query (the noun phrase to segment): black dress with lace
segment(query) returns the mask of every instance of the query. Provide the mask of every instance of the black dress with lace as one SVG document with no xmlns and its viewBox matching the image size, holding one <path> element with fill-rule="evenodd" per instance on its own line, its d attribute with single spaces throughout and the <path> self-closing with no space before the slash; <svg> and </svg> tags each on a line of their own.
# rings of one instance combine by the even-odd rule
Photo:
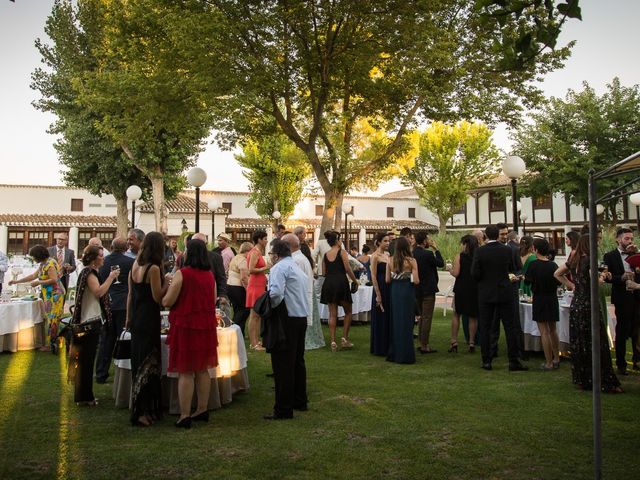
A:
<svg viewBox="0 0 640 480">
<path fill-rule="evenodd" d="M 146 282 L 150 265 L 145 271 L 141 283 L 132 282 L 130 323 L 131 339 L 132 395 L 132 404 L 131 421 L 135 426 L 140 416 L 147 416 L 153 419 L 161 418 L 162 412 L 161 377 L 162 372 L 161 355 L 161 321 L 160 306 L 153 298 L 151 285 Z"/>
<path fill-rule="evenodd" d="M 575 290 L 570 309 L 570 347 L 572 362 L 572 382 L 580 387 L 587 390 L 592 388 L 592 358 L 590 288 L 589 265 L 589 257 L 580 260 L 579 270 L 570 272 L 575 282 Z M 608 343 L 606 330 L 603 321 L 602 307 L 598 309 L 599 315 L 600 337 L 601 375 L 602 391 L 612 391 L 619 387 L 620 383 L 613 369 L 610 350 Z"/>
</svg>

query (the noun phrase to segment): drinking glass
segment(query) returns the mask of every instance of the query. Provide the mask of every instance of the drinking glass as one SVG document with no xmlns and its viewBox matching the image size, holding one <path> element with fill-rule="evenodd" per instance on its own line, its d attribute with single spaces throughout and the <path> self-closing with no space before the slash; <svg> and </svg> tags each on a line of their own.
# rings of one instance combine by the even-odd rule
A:
<svg viewBox="0 0 640 480">
<path fill-rule="evenodd" d="M 118 271 L 118 276 L 119 274 L 120 268 L 118 265 L 115 265 L 111 266 L 111 271 Z M 114 284 L 118 284 L 123 283 L 119 281 L 119 277 L 116 277 L 116 280 L 112 283 Z"/>
</svg>

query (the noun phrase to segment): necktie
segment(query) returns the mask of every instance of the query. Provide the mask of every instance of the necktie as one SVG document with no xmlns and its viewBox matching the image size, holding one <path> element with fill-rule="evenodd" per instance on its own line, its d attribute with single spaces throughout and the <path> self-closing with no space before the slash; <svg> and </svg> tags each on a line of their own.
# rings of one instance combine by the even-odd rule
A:
<svg viewBox="0 0 640 480">
<path fill-rule="evenodd" d="M 62 249 L 58 249 L 57 254 L 58 263 L 61 265 L 63 264 L 64 256 L 64 250 Z"/>
</svg>

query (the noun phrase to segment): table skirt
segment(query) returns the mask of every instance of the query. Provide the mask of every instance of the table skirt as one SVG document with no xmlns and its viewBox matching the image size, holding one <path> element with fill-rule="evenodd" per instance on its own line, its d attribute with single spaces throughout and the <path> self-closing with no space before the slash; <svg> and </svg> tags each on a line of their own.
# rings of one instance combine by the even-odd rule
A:
<svg viewBox="0 0 640 480">
<path fill-rule="evenodd" d="M 43 322 L 14 333 L 8 333 L 0 336 L 0 353 L 5 351 L 14 353 L 18 351 L 28 350 L 32 350 L 43 346 L 43 339 L 45 338 Z"/>
<path fill-rule="evenodd" d="M 352 294 L 352 298 L 353 302 L 352 307 L 353 321 L 370 321 L 370 313 L 372 306 L 373 286 L 360 286 L 358 290 L 355 294 Z M 328 320 L 329 316 L 328 306 L 323 304 L 319 304 L 319 311 L 321 320 Z M 342 307 L 338 307 L 338 317 L 344 317 L 344 311 Z M 360 316 L 356 319 L 356 315 Z M 361 313 L 365 315 L 358 315 Z"/>
</svg>

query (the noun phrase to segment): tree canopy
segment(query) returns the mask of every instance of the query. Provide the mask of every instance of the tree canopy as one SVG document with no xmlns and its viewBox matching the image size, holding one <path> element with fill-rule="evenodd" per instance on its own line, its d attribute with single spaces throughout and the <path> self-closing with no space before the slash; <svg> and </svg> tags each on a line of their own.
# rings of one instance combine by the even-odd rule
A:
<svg viewBox="0 0 640 480">
<path fill-rule="evenodd" d="M 560 65 L 570 52 L 567 46 L 553 50 L 563 21 L 580 15 L 577 0 L 555 6 L 549 1 L 484 0 L 386 1 L 319 0 L 306 2 L 268 2 L 225 0 L 211 0 L 194 4 L 190 10 L 202 36 L 184 49 L 184 56 L 191 59 L 191 69 L 209 81 L 220 141 L 230 147 L 243 138 L 258 138 L 273 129 L 273 122 L 305 155 L 326 195 L 322 231 L 330 227 L 341 197 L 349 186 L 345 180 L 354 163 L 354 130 L 362 119 L 374 123 L 375 129 L 386 133 L 388 141 L 356 169 L 361 173 L 387 169 L 407 146 L 406 133 L 422 120 L 454 120 L 468 118 L 516 123 L 521 109 L 537 103 L 541 94 L 531 81 Z"/>
<path fill-rule="evenodd" d="M 599 95 L 585 81 L 583 91 L 569 90 L 564 99 L 550 98 L 540 110 L 532 115 L 533 124 L 524 126 L 516 132 L 514 151 L 524 159 L 529 173 L 525 178 L 525 193 L 535 197 L 561 192 L 568 194 L 573 202 L 587 207 L 588 197 L 587 185 L 588 171 L 592 168 L 599 171 L 640 150 L 640 86 L 623 87 L 618 79 L 614 78 L 603 95 Z M 624 178 L 601 179 L 598 183 L 601 193 L 612 189 L 624 182 Z M 611 218 L 618 218 L 614 203 L 607 206 Z"/>
<path fill-rule="evenodd" d="M 402 177 L 403 183 L 414 188 L 420 199 L 420 203 L 436 214 L 439 219 L 440 233 L 445 233 L 447 221 L 464 206 L 469 190 L 476 188 L 484 181 L 496 172 L 499 154 L 491 139 L 492 133 L 485 124 L 462 121 L 452 125 L 435 122 L 419 137 L 419 153 L 412 168 L 408 169 Z"/>
<path fill-rule="evenodd" d="M 243 147 L 243 153 L 236 155 L 236 159 L 242 167 L 248 170 L 243 174 L 249 181 L 250 197 L 247 205 L 253 205 L 258 215 L 264 218 L 272 219 L 272 213 L 277 209 L 285 221 L 293 212 L 297 203 L 302 199 L 305 185 L 311 174 L 310 168 L 301 151 L 283 135 L 274 135 L 257 141 L 249 141 Z"/>
</svg>

